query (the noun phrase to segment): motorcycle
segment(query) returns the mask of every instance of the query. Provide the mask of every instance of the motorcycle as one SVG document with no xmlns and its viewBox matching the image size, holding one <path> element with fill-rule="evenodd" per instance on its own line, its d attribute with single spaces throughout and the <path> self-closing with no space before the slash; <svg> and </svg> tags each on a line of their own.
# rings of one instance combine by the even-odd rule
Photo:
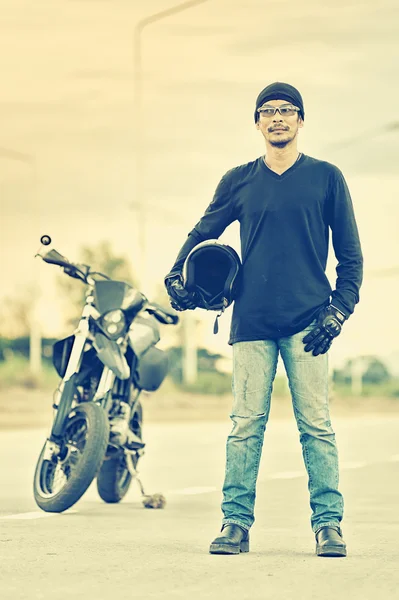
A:
<svg viewBox="0 0 399 600">
<path fill-rule="evenodd" d="M 54 249 L 48 250 L 51 240 L 50 236 L 42 236 L 40 249 L 37 254 L 44 262 L 61 267 L 66 274 L 87 284 L 85 303 L 79 323 L 73 334 L 56 342 L 53 347 L 53 364 L 61 379 L 54 395 L 53 407 L 55 412 L 51 430 L 38 459 L 34 476 L 34 497 L 38 507 L 47 512 L 63 512 L 75 504 L 82 496 L 96 477 L 98 494 L 106 503 L 117 503 L 125 496 L 133 480 L 137 480 L 142 496 L 146 508 L 163 508 L 166 500 L 162 494 L 146 495 L 136 467 L 146 448 L 142 438 L 142 406 L 140 398 L 143 391 L 152 392 L 159 388 L 168 371 L 168 359 L 166 353 L 155 346 L 160 339 L 159 323 L 176 325 L 179 319 L 176 314 L 154 303 L 150 303 L 142 293 L 127 283 L 110 279 L 107 275 L 91 270 L 89 265 L 73 263 Z"/>
</svg>

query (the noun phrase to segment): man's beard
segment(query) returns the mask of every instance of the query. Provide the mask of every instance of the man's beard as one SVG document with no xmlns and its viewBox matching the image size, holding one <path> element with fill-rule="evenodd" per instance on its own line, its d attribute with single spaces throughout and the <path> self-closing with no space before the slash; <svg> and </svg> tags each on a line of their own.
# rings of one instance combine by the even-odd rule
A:
<svg viewBox="0 0 399 600">
<path fill-rule="evenodd" d="M 272 141 L 269 142 L 271 146 L 279 148 L 283 148 L 292 140 L 288 139 L 287 140 L 277 141 L 276 142 Z"/>
<path fill-rule="evenodd" d="M 271 146 L 278 148 L 283 148 L 295 139 L 297 132 L 291 137 L 289 135 L 287 138 L 283 139 L 279 139 L 273 140 L 269 139 L 269 142 Z"/>
</svg>

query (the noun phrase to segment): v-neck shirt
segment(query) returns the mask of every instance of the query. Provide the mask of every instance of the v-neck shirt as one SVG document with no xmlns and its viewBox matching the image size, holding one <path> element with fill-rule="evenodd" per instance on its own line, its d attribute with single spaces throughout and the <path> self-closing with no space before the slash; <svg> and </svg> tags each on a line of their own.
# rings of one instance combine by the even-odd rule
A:
<svg viewBox="0 0 399 600">
<path fill-rule="evenodd" d="M 219 238 L 228 225 L 238 219 L 240 226 L 242 267 L 240 288 L 234 303 L 229 344 L 244 341 L 272 339 L 293 335 L 311 323 L 320 309 L 331 302 L 349 317 L 359 299 L 359 290 L 362 280 L 362 252 L 350 194 L 343 175 L 339 169 L 330 163 L 302 154 L 294 164 L 281 174 L 272 171 L 265 163 L 263 157 L 229 170 L 220 181 L 212 201 L 200 220 L 189 234 L 168 276 L 181 272 L 185 259 L 192 248 L 204 240 Z M 338 262 L 336 286 L 333 291 L 325 272 L 328 253 L 330 229 L 335 253 Z"/>
<path fill-rule="evenodd" d="M 281 177 L 291 169 L 299 162 L 303 155 L 302 153 L 299 153 L 296 159 L 292 165 L 281 173 L 278 173 L 269 167 L 269 166 L 266 161 L 266 157 L 264 156 L 262 157 L 264 166 L 273 174 L 277 177 Z"/>
</svg>

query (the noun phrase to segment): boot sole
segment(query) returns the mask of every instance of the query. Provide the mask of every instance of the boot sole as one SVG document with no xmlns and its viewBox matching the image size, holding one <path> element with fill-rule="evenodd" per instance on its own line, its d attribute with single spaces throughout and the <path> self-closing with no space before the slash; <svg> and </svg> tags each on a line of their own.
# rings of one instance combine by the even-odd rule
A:
<svg viewBox="0 0 399 600">
<path fill-rule="evenodd" d="M 347 552 L 345 547 L 329 546 L 321 546 L 317 545 L 316 548 L 316 552 L 317 556 L 326 557 L 345 557 L 347 556 Z"/>
<path fill-rule="evenodd" d="M 236 554 L 249 552 L 249 541 L 244 541 L 239 544 L 241 545 L 221 544 L 211 544 L 210 546 L 209 553 L 214 554 Z"/>
</svg>

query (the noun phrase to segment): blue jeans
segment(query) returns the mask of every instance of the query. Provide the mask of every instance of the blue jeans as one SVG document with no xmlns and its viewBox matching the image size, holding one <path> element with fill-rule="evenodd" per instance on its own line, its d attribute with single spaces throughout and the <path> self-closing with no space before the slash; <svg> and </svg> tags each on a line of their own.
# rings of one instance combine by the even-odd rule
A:
<svg viewBox="0 0 399 600">
<path fill-rule="evenodd" d="M 328 362 L 327 353 L 316 357 L 304 350 L 303 338 L 310 329 L 311 325 L 304 330 L 294 335 L 273 340 L 238 342 L 233 345 L 233 408 L 230 417 L 234 425 L 227 440 L 226 453 L 226 469 L 222 501 L 223 524 L 234 523 L 246 529 L 250 528 L 254 521 L 254 509 L 257 479 L 265 429 L 268 420 L 273 381 L 275 377 L 279 352 L 283 360 L 289 383 L 295 416 L 299 432 L 305 466 L 308 474 L 308 488 L 310 493 L 311 523 L 314 533 L 324 525 L 339 526 L 343 515 L 343 498 L 338 489 L 338 456 L 334 433 L 330 421 L 328 401 Z"/>
</svg>

